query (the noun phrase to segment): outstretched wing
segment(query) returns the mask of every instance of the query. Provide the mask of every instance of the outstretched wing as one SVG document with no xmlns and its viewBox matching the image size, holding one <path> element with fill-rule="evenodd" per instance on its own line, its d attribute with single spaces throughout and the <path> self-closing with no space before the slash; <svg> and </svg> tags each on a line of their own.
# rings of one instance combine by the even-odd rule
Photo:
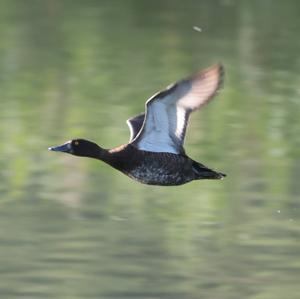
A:
<svg viewBox="0 0 300 299">
<path fill-rule="evenodd" d="M 215 65 L 196 74 L 188 78 L 182 80 L 170 86 L 165 90 L 158 93 L 151 97 L 146 103 L 146 116 L 141 129 L 138 134 L 132 142 L 133 145 L 142 150 L 158 152 L 168 152 L 177 154 L 184 153 L 183 145 L 189 116 L 191 112 L 199 108 L 213 98 L 220 86 L 222 81 L 224 71 L 222 65 Z"/>
<path fill-rule="evenodd" d="M 127 120 L 126 122 L 130 130 L 130 138 L 129 142 L 131 142 L 137 135 L 142 127 L 144 121 L 145 115 L 146 114 L 142 113 Z"/>
</svg>

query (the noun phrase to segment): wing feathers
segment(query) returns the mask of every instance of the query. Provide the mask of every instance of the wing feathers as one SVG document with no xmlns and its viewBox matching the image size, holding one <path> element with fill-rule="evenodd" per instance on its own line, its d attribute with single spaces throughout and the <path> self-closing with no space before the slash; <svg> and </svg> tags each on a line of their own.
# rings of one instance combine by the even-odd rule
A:
<svg viewBox="0 0 300 299">
<path fill-rule="evenodd" d="M 223 67 L 221 65 L 217 65 L 196 74 L 189 79 L 185 80 L 187 85 L 190 85 L 190 89 L 186 92 L 184 96 L 180 97 L 177 105 L 185 108 L 186 109 L 191 109 L 192 111 L 199 108 L 213 98 L 217 91 L 220 87 L 222 83 L 224 71 Z"/>
<path fill-rule="evenodd" d="M 127 120 L 126 122 L 130 130 L 130 141 L 132 141 L 136 136 L 139 132 L 142 127 L 144 121 L 145 115 L 146 114 L 142 113 Z"/>
<path fill-rule="evenodd" d="M 146 115 L 141 129 L 133 141 L 132 144 L 143 150 L 161 152 L 184 153 L 183 144 L 187 125 L 190 113 L 199 108 L 208 102 L 213 98 L 220 87 L 223 79 L 224 70 L 221 65 L 215 65 L 196 74 L 188 78 L 171 85 L 164 90 L 151 97 L 146 103 Z"/>
</svg>

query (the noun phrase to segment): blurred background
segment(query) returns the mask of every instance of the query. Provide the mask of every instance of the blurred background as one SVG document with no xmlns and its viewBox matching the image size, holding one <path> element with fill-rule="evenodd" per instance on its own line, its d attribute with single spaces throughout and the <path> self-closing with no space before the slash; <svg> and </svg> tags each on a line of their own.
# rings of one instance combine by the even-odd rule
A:
<svg viewBox="0 0 300 299">
<path fill-rule="evenodd" d="M 218 299 L 265 299 L 300 298 L 300 205 L 299 200 L 300 150 L 300 38 L 300 1 L 260 0 L 249 1 L 219 0 L 168 0 L 87 1 L 71 0 L 0 0 L 0 206 L 0 299 L 29 298 L 65 298 Z M 90 139 L 107 148 L 126 143 L 130 135 L 125 120 L 144 110 L 144 102 L 151 95 L 176 80 L 220 61 L 227 69 L 224 88 L 213 102 L 192 116 L 186 140 L 186 151 L 193 158 L 228 175 L 224 181 L 196 181 L 180 187 L 153 187 L 139 184 L 100 162 L 46 151 L 49 146 L 57 145 L 75 137 Z"/>
</svg>

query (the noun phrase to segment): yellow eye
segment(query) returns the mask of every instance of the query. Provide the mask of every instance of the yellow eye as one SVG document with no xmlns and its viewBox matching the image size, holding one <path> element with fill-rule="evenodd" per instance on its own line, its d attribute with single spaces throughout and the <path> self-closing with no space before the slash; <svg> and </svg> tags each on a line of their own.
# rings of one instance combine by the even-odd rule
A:
<svg viewBox="0 0 300 299">
<path fill-rule="evenodd" d="M 80 144 L 78 143 L 80 142 L 76 141 L 73 143 L 77 146 Z"/>
</svg>

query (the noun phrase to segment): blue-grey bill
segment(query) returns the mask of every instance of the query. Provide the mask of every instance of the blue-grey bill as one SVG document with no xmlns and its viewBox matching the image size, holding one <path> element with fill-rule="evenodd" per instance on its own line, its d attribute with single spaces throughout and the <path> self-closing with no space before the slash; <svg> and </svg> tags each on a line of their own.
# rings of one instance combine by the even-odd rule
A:
<svg viewBox="0 0 300 299">
<path fill-rule="evenodd" d="M 53 147 L 49 147 L 48 150 L 53 151 L 66 152 L 70 152 L 71 146 L 69 142 L 67 143 L 66 143 L 62 145 Z"/>
</svg>

